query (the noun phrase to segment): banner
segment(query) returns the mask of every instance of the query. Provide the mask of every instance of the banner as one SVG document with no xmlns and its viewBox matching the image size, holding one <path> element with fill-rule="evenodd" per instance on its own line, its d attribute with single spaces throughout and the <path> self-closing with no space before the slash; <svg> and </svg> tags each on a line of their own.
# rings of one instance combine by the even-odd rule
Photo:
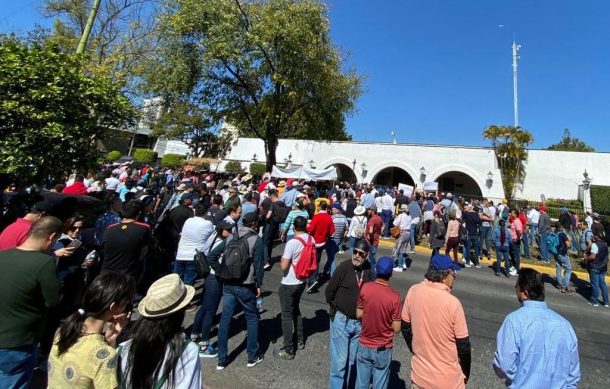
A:
<svg viewBox="0 0 610 389">
<path fill-rule="evenodd" d="M 423 187 L 425 192 L 436 192 L 438 189 L 438 182 L 424 182 Z"/>
<path fill-rule="evenodd" d="M 403 190 L 404 195 L 408 197 L 410 197 L 412 196 L 414 187 L 406 184 L 399 183 L 398 185 L 398 189 L 401 190 Z"/>
<path fill-rule="evenodd" d="M 337 179 L 336 167 L 330 167 L 326 169 L 313 169 L 305 167 L 279 168 L 277 166 L 273 166 L 271 176 L 274 177 L 288 179 L 288 178 L 297 179 L 303 179 L 309 181 L 322 181 L 327 180 L 331 181 Z"/>
</svg>

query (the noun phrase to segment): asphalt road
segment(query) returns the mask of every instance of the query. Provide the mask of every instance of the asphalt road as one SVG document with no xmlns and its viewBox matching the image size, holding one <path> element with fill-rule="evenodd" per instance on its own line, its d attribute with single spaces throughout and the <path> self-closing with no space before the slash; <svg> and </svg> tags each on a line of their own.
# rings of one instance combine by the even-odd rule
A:
<svg viewBox="0 0 610 389">
<path fill-rule="evenodd" d="M 295 359 L 289 362 L 273 357 L 273 349 L 282 344 L 279 299 L 277 292 L 281 278 L 277 265 L 265 274 L 264 289 L 264 305 L 266 312 L 260 317 L 259 344 L 265 356 L 265 361 L 254 368 L 246 368 L 245 336 L 245 321 L 242 313 L 236 314 L 232 327 L 229 343 L 229 365 L 222 371 L 216 371 L 216 359 L 202 359 L 204 385 L 209 388 L 238 388 L 242 389 L 267 388 L 324 388 L 328 386 L 329 363 L 329 324 L 323 284 L 318 293 L 304 295 L 301 303 L 306 341 L 306 349 L 297 352 Z M 463 269 L 458 275 L 453 292 L 461 301 L 465 311 L 472 347 L 472 370 L 468 388 L 503 388 L 503 382 L 496 377 L 491 365 L 496 343 L 496 334 L 505 316 L 519 307 L 515 294 L 515 278 L 495 277 L 492 270 L 485 267 L 481 269 Z M 575 282 L 576 293 L 568 295 L 560 293 L 552 284 L 553 279 L 547 276 L 546 299 L 550 307 L 568 319 L 574 328 L 579 340 L 581 375 L 580 388 L 593 388 L 610 387 L 610 309 L 602 307 L 595 308 L 588 304 L 585 297 L 588 292 L 586 283 Z M 410 388 L 410 353 L 399 333 L 395 338 L 395 346 L 391 371 L 390 388 Z M 414 254 L 411 266 L 406 272 L 395 273 L 391 281 L 392 286 L 404 297 L 409 287 L 422 280 L 428 261 L 428 256 Z M 380 247 L 378 256 L 390 254 L 390 250 Z M 337 256 L 339 262 L 348 259 L 347 254 Z M 282 249 L 282 245 L 274 250 L 274 254 L 279 255 Z M 189 323 L 193 316 L 192 312 L 188 317 Z M 216 339 L 216 329 L 211 336 Z"/>
</svg>

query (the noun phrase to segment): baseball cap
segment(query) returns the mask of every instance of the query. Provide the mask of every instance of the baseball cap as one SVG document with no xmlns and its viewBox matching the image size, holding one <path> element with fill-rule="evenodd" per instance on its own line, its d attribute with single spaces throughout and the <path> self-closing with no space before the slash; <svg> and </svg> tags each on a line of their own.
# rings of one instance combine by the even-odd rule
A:
<svg viewBox="0 0 610 389">
<path fill-rule="evenodd" d="M 430 264 L 430 268 L 434 270 L 440 270 L 438 271 L 452 269 L 456 271 L 460 271 L 461 267 L 453 262 L 449 256 L 441 254 L 438 254 L 433 256 Z"/>
<path fill-rule="evenodd" d="M 386 256 L 382 256 L 382 257 L 378 259 L 378 261 L 376 265 L 376 271 L 377 275 L 382 276 L 391 276 L 393 271 L 394 263 L 394 261 L 392 257 Z"/>
<path fill-rule="evenodd" d="M 342 208 L 340 203 L 334 203 L 331 205 L 331 209 L 336 209 L 341 210 Z"/>
<path fill-rule="evenodd" d="M 542 203 L 539 207 L 539 210 L 543 212 L 547 212 L 547 207 L 543 204 Z"/>
</svg>

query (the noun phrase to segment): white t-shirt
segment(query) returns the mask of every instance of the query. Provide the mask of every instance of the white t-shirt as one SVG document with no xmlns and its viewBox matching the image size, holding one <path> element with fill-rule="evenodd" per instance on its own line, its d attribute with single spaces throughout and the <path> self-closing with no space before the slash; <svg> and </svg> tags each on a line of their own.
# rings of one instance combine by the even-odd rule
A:
<svg viewBox="0 0 610 389">
<path fill-rule="evenodd" d="M 357 226 L 363 225 L 364 229 L 361 230 L 365 231 L 365 235 L 366 233 L 367 221 L 367 217 L 363 215 L 358 215 L 360 216 L 354 216 L 351 221 L 349 225 L 348 233 L 348 237 L 352 237 L 356 238 L 354 231 Z"/>
<path fill-rule="evenodd" d="M 538 224 L 540 216 L 540 213 L 535 209 L 531 209 L 528 214 L 527 216 L 531 224 Z"/>
<path fill-rule="evenodd" d="M 201 374 L 201 365 L 199 357 L 199 347 L 193 342 L 189 342 L 177 363 L 175 369 L 175 380 L 174 385 L 170 388 L 167 381 L 160 389 L 202 389 Z M 128 356 L 129 348 L 132 341 L 130 340 L 120 344 L 121 350 L 120 356 L 121 358 L 121 371 L 125 372 L 127 368 Z M 165 364 L 167 359 L 167 351 L 165 357 L 160 369 L 160 373 L 156 380 L 159 380 L 161 375 L 165 368 Z M 125 382 L 125 387 L 130 387 L 129 382 Z"/>
<path fill-rule="evenodd" d="M 215 230 L 214 226 L 210 221 L 200 217 L 193 217 L 186 220 L 183 227 L 177 251 L 176 260 L 187 261 L 194 261 L 195 250 L 203 251 L 207 239 Z"/>
<path fill-rule="evenodd" d="M 594 255 L 598 254 L 599 250 L 598 245 L 597 247 L 596 243 L 592 243 L 591 248 L 591 254 L 596 254 Z"/>
<path fill-rule="evenodd" d="M 406 214 L 407 213 L 400 213 L 394 220 L 393 224 L 394 226 L 398 226 L 401 230 L 408 230 L 411 228 L 412 220 L 411 216 Z"/>
<path fill-rule="evenodd" d="M 295 237 L 286 243 L 282 259 L 286 258 L 291 260 L 292 262 L 287 271 L 285 272 L 280 284 L 287 285 L 301 285 L 304 281 L 297 279 L 295 275 L 294 268 L 298 262 L 300 258 L 301 253 L 304 247 L 304 245 Z M 310 235 L 304 233 L 297 236 L 307 243 Z M 310 238 L 313 240 L 313 237 Z"/>
<path fill-rule="evenodd" d="M 120 183 L 120 182 L 117 178 L 113 177 L 110 177 L 105 179 L 106 184 L 106 188 L 109 190 L 116 190 L 118 187 Z"/>
</svg>

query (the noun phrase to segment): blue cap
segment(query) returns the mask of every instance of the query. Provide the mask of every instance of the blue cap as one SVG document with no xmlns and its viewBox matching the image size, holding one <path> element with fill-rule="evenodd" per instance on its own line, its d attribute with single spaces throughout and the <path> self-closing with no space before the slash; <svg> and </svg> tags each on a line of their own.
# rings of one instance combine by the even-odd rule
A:
<svg viewBox="0 0 610 389">
<path fill-rule="evenodd" d="M 433 256 L 430 264 L 430 268 L 434 270 L 438 270 L 440 271 L 445 270 L 452 269 L 456 271 L 460 271 L 461 267 L 453 262 L 448 255 L 437 254 Z"/>
<path fill-rule="evenodd" d="M 376 271 L 377 275 L 384 276 L 391 276 L 393 271 L 394 265 L 394 260 L 392 257 L 388 256 L 383 256 L 378 259 L 378 261 L 376 265 Z"/>
<path fill-rule="evenodd" d="M 564 206 L 561 210 L 562 213 L 567 213 L 568 211 L 569 210 L 565 207 Z"/>
<path fill-rule="evenodd" d="M 192 200 L 194 197 L 192 193 L 184 193 L 183 195 L 182 193 L 181 200 L 185 200 L 188 199 Z"/>
<path fill-rule="evenodd" d="M 342 207 L 340 203 L 336 202 L 331 205 L 331 209 L 337 209 L 342 210 Z"/>
</svg>

